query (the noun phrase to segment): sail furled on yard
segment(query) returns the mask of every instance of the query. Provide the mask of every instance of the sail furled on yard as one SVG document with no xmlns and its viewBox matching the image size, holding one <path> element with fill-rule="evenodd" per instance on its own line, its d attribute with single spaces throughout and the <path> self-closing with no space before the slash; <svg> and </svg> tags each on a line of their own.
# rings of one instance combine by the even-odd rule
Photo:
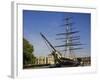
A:
<svg viewBox="0 0 100 80">
<path fill-rule="evenodd" d="M 62 44 L 54 46 L 57 47 L 63 47 L 64 49 L 60 51 L 64 51 L 66 55 L 67 53 L 69 55 L 69 57 L 73 57 L 71 55 L 73 54 L 74 56 L 73 51 L 78 50 L 83 48 L 79 47 L 84 44 L 80 43 L 80 36 L 78 35 L 80 31 L 74 29 L 77 29 L 73 27 L 75 23 L 72 22 L 73 18 L 74 17 L 67 17 L 63 20 L 66 22 L 62 25 L 60 25 L 65 27 L 63 28 L 65 28 L 63 32 L 57 34 L 55 34 L 61 38 L 56 38 L 56 40 L 60 40 L 64 43 Z M 67 57 L 68 57 L 68 56 L 67 55 Z"/>
</svg>

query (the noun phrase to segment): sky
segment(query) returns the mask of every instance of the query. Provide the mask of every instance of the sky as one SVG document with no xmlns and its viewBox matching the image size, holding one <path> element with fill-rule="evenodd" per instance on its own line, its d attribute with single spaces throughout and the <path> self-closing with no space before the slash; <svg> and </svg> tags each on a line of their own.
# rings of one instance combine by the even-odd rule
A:
<svg viewBox="0 0 100 80">
<path fill-rule="evenodd" d="M 79 13 L 71 12 L 73 13 L 67 12 L 59 12 L 45 11 L 41 11 L 27 10 L 23 10 L 23 34 L 24 38 L 28 40 L 34 47 L 34 51 L 33 55 L 34 54 L 37 56 L 46 56 L 51 53 L 51 49 L 50 47 L 48 48 L 43 39 L 40 35 L 40 32 L 44 34 L 49 41 L 51 42 L 53 46 L 58 46 L 56 45 L 64 44 L 63 42 L 59 40 L 60 41 L 56 40 L 56 38 L 60 38 L 65 36 L 58 36 L 55 34 L 61 33 L 65 31 L 65 27 L 61 25 L 65 24 L 65 20 L 63 20 L 67 17 L 72 17 L 71 22 L 75 23 L 73 24 L 73 28 L 75 28 L 75 30 L 81 31 L 75 35 L 78 36 L 80 36 L 80 42 L 86 45 L 81 45 L 81 46 L 83 49 L 75 51 L 75 55 L 78 56 L 89 56 L 91 55 L 90 51 L 92 50 L 90 48 L 91 44 L 90 46 L 91 41 L 90 43 L 91 37 L 90 39 L 91 34 L 90 36 L 91 30 L 91 14 L 87 13 Z M 63 48 L 55 48 L 60 51 Z"/>
</svg>

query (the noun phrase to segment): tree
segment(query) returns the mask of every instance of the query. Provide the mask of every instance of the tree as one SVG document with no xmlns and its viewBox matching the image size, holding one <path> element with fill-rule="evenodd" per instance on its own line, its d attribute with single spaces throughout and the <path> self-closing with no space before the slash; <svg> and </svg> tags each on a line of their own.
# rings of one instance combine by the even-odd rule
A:
<svg viewBox="0 0 100 80">
<path fill-rule="evenodd" d="M 23 40 L 23 65 L 32 64 L 36 63 L 35 62 L 35 56 L 33 55 L 34 49 L 33 45 L 30 44 L 29 41 L 27 41 L 24 37 Z"/>
</svg>

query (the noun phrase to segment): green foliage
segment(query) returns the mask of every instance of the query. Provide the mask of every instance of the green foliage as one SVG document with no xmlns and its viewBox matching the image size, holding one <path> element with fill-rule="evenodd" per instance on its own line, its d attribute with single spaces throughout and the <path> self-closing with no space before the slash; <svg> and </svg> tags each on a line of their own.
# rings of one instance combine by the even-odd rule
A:
<svg viewBox="0 0 100 80">
<path fill-rule="evenodd" d="M 23 42 L 23 65 L 32 64 L 36 63 L 35 62 L 36 57 L 33 55 L 34 50 L 33 46 L 28 42 L 30 41 L 27 41 L 24 37 Z"/>
</svg>

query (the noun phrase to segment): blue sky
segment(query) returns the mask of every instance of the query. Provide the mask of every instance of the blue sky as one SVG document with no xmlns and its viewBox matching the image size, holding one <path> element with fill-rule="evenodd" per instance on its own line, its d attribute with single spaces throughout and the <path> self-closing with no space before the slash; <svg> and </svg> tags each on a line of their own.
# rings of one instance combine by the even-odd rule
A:
<svg viewBox="0 0 100 80">
<path fill-rule="evenodd" d="M 91 28 L 90 30 L 91 25 L 90 21 L 91 15 L 88 13 L 75 13 L 63 12 L 59 12 L 43 11 L 37 11 L 27 10 L 23 10 L 23 30 L 24 28 L 23 32 L 24 38 L 25 38 L 33 45 L 35 50 L 34 53 L 37 56 L 48 56 L 46 55 L 50 54 L 50 48 L 49 50 L 45 43 L 41 36 L 40 37 L 40 33 L 41 31 L 54 46 L 56 45 L 65 44 L 61 41 L 57 41 L 56 38 L 60 38 L 60 36 L 56 36 L 57 33 L 64 32 L 64 28 L 65 29 L 62 25 L 64 24 L 64 18 L 67 17 L 72 16 L 72 17 L 71 21 L 75 23 L 73 26 L 74 27 L 76 28 L 74 29 L 81 31 L 75 35 L 81 36 L 80 37 L 80 42 L 87 45 L 85 45 L 80 46 L 84 49 L 78 50 L 75 52 L 75 55 L 80 56 L 89 56 L 90 54 L 90 36 Z M 62 48 L 56 48 L 59 50 Z M 61 37 L 63 37 L 62 35 Z"/>
</svg>

